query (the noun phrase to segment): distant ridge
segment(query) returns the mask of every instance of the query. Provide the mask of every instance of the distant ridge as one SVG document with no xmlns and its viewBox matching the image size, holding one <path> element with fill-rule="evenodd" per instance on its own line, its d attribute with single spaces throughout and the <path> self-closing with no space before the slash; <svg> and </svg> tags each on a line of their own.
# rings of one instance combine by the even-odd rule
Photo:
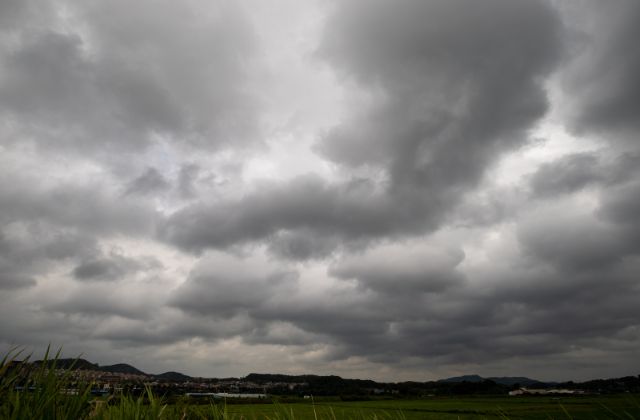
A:
<svg viewBox="0 0 640 420">
<path fill-rule="evenodd" d="M 454 377 L 438 380 L 438 382 L 445 383 L 457 383 L 466 382 L 477 383 L 489 380 L 502 385 L 511 386 L 518 384 L 522 386 L 543 385 L 547 383 L 526 377 L 489 377 L 485 378 L 475 374 L 473 375 L 466 375 Z"/>
<path fill-rule="evenodd" d="M 171 371 L 156 375 L 146 373 L 129 364 L 121 363 L 111 365 L 101 366 L 97 363 L 93 363 L 81 358 L 76 359 L 72 358 L 63 358 L 55 361 L 56 368 L 63 369 L 86 370 L 134 375 L 146 376 L 153 377 L 157 379 L 179 382 L 189 381 L 194 378 L 179 372 Z M 42 359 L 34 362 L 35 365 L 39 365 L 43 363 Z M 50 360 L 48 362 L 51 366 L 54 362 Z"/>
<path fill-rule="evenodd" d="M 100 372 L 101 371 L 113 373 L 131 374 L 140 375 L 151 376 L 146 373 L 141 371 L 134 367 L 128 364 L 121 363 L 117 364 L 99 367 Z"/>
<path fill-rule="evenodd" d="M 60 369 L 86 370 L 100 370 L 99 365 L 80 358 L 76 359 L 72 358 L 65 358 L 63 359 L 59 359 L 55 361 L 55 366 Z M 42 359 L 34 362 L 34 365 L 40 366 L 43 362 Z M 50 360 L 48 362 L 51 366 L 54 361 Z"/>
<path fill-rule="evenodd" d="M 187 375 L 177 372 L 171 371 L 160 374 L 152 375 L 157 379 L 179 382 L 183 382 L 191 380 L 193 378 Z"/>
<path fill-rule="evenodd" d="M 552 382 L 544 382 L 529 378 L 525 377 L 491 377 L 486 379 L 488 379 L 500 384 L 508 386 L 512 386 L 518 384 L 521 386 L 530 386 L 541 385 L 545 384 L 548 385 L 555 384 L 555 382 L 551 383 Z"/>
<path fill-rule="evenodd" d="M 483 377 L 473 374 L 475 375 L 466 375 L 454 377 L 443 379 L 438 380 L 438 382 L 450 383 L 469 382 L 481 382 L 485 380 Z"/>
</svg>

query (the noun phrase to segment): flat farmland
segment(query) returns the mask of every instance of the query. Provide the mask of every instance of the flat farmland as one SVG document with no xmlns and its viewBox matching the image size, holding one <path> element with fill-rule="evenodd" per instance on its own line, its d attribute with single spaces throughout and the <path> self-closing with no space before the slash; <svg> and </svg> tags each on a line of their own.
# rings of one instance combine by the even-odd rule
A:
<svg viewBox="0 0 640 420">
<path fill-rule="evenodd" d="M 230 404 L 226 406 L 228 418 L 237 419 L 396 419 L 488 419 L 492 418 L 513 419 L 640 419 L 640 396 L 627 394 L 616 396 L 570 397 L 557 398 L 543 397 L 442 397 L 422 399 L 362 401 L 345 402 L 320 400 L 314 403 L 303 401 L 297 403 L 275 404 Z"/>
</svg>

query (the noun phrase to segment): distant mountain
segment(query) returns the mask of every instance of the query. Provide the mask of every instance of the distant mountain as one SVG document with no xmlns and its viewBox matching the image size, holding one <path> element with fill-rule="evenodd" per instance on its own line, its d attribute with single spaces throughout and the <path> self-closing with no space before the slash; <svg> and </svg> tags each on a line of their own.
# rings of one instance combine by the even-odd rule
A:
<svg viewBox="0 0 640 420">
<path fill-rule="evenodd" d="M 121 363 L 107 366 L 102 366 L 97 369 L 101 371 L 115 373 L 131 374 L 140 375 L 149 375 L 128 364 Z"/>
<path fill-rule="evenodd" d="M 157 379 L 181 382 L 187 381 L 193 379 L 192 377 L 178 372 L 171 371 L 155 375 L 150 375 L 128 364 L 122 363 L 104 366 L 100 366 L 99 364 L 90 362 L 84 359 L 64 358 L 55 361 L 56 368 L 61 369 L 88 370 L 114 373 L 131 374 L 148 376 L 152 376 Z M 38 366 L 44 362 L 42 360 L 34 361 L 34 365 Z M 54 361 L 52 360 L 48 360 L 49 365 L 53 365 Z"/>
<path fill-rule="evenodd" d="M 466 382 L 475 383 L 482 382 L 486 380 L 489 380 L 502 385 L 508 386 L 512 386 L 518 384 L 522 386 L 544 385 L 545 383 L 537 380 L 525 377 L 491 377 L 485 378 L 478 375 L 465 375 L 463 376 L 453 377 L 439 380 L 438 382 L 449 383 L 457 383 Z"/>
<path fill-rule="evenodd" d="M 315 380 L 321 377 L 317 375 L 297 375 L 275 374 L 249 373 L 244 379 L 251 382 L 262 384 L 270 382 L 290 383 L 307 382 Z"/>
<path fill-rule="evenodd" d="M 547 384 L 537 380 L 525 377 L 491 377 L 486 379 L 488 379 L 500 384 L 508 386 L 512 386 L 518 384 L 521 386 L 531 386 Z"/>
<path fill-rule="evenodd" d="M 61 369 L 86 370 L 100 370 L 99 366 L 84 359 L 66 358 L 61 359 L 53 360 L 48 360 L 47 362 L 49 366 L 53 365 L 55 361 L 56 368 Z M 34 361 L 34 365 L 38 366 L 42 364 L 43 360 Z"/>
<path fill-rule="evenodd" d="M 153 375 L 156 379 L 180 382 L 188 381 L 192 379 L 190 376 L 177 372 L 176 372 L 171 371 L 160 374 Z"/>
<path fill-rule="evenodd" d="M 475 383 L 476 382 L 482 382 L 486 379 L 478 375 L 464 375 L 462 376 L 452 377 L 444 379 L 438 380 L 438 382 L 450 383 L 469 382 Z"/>
</svg>

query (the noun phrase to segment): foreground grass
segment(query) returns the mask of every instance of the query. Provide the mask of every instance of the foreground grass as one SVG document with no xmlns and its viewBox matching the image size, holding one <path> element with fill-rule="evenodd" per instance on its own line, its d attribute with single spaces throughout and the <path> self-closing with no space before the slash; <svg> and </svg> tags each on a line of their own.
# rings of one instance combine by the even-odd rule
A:
<svg viewBox="0 0 640 420">
<path fill-rule="evenodd" d="M 57 374 L 54 366 L 60 352 L 50 357 L 48 349 L 43 363 L 37 367 L 25 363 L 17 364 L 12 362 L 20 356 L 19 350 L 12 352 L 1 360 L 0 371 L 0 419 L 55 419 L 138 420 L 149 419 L 278 420 L 310 419 L 317 420 L 353 420 L 482 419 L 640 419 L 640 398 L 631 395 L 586 397 L 565 397 L 558 399 L 547 397 L 455 397 L 403 400 L 382 400 L 351 402 L 343 402 L 326 399 L 313 402 L 302 400 L 298 403 L 281 404 L 195 405 L 185 399 L 170 405 L 149 391 L 140 397 L 122 396 L 115 398 L 95 398 L 90 395 L 90 384 L 72 384 L 71 369 Z M 70 395 L 68 390 L 72 388 L 79 390 Z"/>
<path fill-rule="evenodd" d="M 465 420 L 476 419 L 573 419 L 577 420 L 588 419 L 640 419 L 640 407 L 638 396 L 567 397 L 559 400 L 547 397 L 443 397 L 424 399 L 387 400 L 352 402 L 327 402 L 317 401 L 313 406 L 309 403 L 285 404 L 280 406 L 266 405 L 228 405 L 228 413 L 238 419 L 270 419 L 279 411 L 286 411 L 291 416 L 278 418 L 313 419 L 402 419 L 410 420 L 427 419 L 461 419 Z"/>
</svg>

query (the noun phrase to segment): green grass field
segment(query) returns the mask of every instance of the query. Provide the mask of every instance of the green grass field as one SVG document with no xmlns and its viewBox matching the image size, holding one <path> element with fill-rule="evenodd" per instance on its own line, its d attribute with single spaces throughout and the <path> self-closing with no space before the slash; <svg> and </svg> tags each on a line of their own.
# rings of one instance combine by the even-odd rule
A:
<svg viewBox="0 0 640 420">
<path fill-rule="evenodd" d="M 348 402 L 326 402 L 318 401 L 313 405 L 309 402 L 289 404 L 230 405 L 226 407 L 228 414 L 234 419 L 263 419 L 284 418 L 307 419 L 390 419 L 489 419 L 493 418 L 524 419 L 640 419 L 640 395 L 621 395 L 620 396 L 568 397 L 557 399 L 546 397 L 464 397 Z"/>
</svg>

